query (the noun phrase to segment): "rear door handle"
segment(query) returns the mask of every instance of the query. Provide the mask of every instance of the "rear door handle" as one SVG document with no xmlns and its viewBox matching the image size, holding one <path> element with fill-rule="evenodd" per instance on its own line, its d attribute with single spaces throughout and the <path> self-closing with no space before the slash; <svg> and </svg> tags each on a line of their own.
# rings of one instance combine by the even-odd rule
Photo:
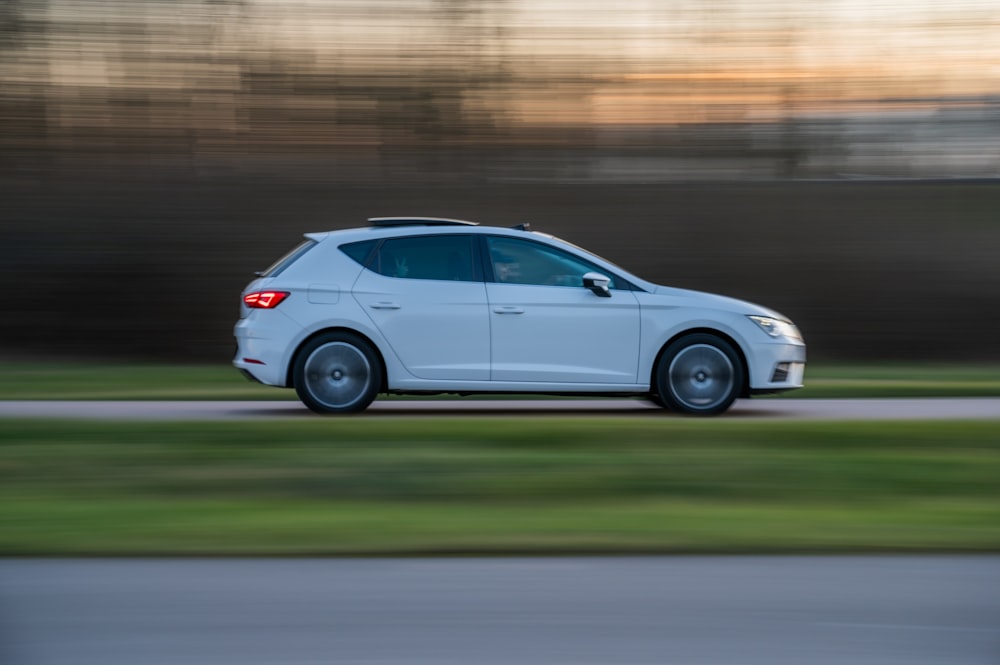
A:
<svg viewBox="0 0 1000 665">
<path fill-rule="evenodd" d="M 500 306 L 493 309 L 494 313 L 501 314 L 523 314 L 525 310 L 521 307 L 513 306 Z"/>
<path fill-rule="evenodd" d="M 374 309 L 387 310 L 391 310 L 400 309 L 401 307 L 398 303 L 387 301 L 380 301 L 371 304 L 370 307 Z"/>
</svg>

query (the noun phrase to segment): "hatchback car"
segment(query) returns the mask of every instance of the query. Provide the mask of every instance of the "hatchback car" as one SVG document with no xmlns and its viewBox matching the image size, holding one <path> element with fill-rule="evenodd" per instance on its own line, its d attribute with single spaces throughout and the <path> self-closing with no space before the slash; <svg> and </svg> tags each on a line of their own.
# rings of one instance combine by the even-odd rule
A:
<svg viewBox="0 0 1000 665">
<path fill-rule="evenodd" d="M 368 227 L 306 234 L 306 240 L 251 282 L 242 295 L 240 319 L 234 328 L 238 349 L 233 364 L 248 377 L 267 385 L 294 388 L 304 404 L 318 413 L 353 413 L 367 408 L 378 394 L 527 394 L 644 396 L 669 409 L 689 414 L 710 415 L 726 411 L 737 397 L 792 389 L 802 386 L 806 348 L 797 327 L 779 313 L 753 304 L 717 295 L 652 284 L 579 247 L 521 225 L 511 228 L 480 226 L 472 222 L 434 218 L 374 218 Z"/>
</svg>

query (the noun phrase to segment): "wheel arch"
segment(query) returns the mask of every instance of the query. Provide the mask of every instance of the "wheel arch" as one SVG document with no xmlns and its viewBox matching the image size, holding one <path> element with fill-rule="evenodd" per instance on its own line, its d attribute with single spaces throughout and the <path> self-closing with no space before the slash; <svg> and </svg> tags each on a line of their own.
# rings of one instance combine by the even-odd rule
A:
<svg viewBox="0 0 1000 665">
<path fill-rule="evenodd" d="M 731 345 L 736 352 L 743 370 L 743 384 L 740 388 L 739 397 L 750 397 L 750 382 L 749 369 L 746 354 L 740 343 L 732 336 L 715 328 L 705 327 L 697 327 L 678 332 L 662 344 L 657 353 L 650 368 L 650 389 L 652 393 L 657 394 L 658 390 L 657 367 L 666 349 L 677 340 L 683 337 L 694 334 L 706 334 L 718 337 Z"/>
<path fill-rule="evenodd" d="M 285 382 L 285 387 L 293 385 L 293 376 L 295 367 L 303 348 L 316 338 L 322 335 L 334 332 L 349 333 L 358 337 L 369 344 L 377 356 L 383 371 L 379 393 L 387 392 L 388 381 L 387 376 L 388 372 L 384 355 L 378 345 L 367 335 L 353 328 L 345 326 L 332 326 L 315 331 L 301 341 L 297 346 L 291 357 L 286 369 Z"/>
</svg>

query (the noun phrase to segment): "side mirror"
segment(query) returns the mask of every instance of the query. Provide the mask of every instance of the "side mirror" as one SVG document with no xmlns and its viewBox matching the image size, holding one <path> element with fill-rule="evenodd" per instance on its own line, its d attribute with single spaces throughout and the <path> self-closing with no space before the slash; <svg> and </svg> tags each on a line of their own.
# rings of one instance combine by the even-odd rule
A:
<svg viewBox="0 0 1000 665">
<path fill-rule="evenodd" d="M 591 272 L 584 274 L 582 279 L 584 287 L 589 289 L 595 294 L 600 297 L 611 297 L 611 292 L 609 288 L 610 282 L 610 278 L 596 272 Z"/>
</svg>

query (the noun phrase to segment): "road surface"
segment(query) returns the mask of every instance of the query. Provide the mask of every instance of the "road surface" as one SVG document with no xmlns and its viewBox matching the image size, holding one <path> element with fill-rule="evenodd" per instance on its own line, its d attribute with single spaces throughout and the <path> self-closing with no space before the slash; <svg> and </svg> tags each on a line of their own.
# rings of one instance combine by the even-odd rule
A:
<svg viewBox="0 0 1000 665">
<path fill-rule="evenodd" d="M 954 557 L 748 557 L 520 558 L 494 559 L 76 560 L 0 560 L 0 661 L 6 665 L 507 665 L 655 665 L 994 665 L 1000 661 L 1000 556 Z"/>
<path fill-rule="evenodd" d="M 1000 398 L 922 398 L 918 399 L 771 399 L 739 400 L 722 418 L 836 420 L 883 420 L 1000 419 Z M 0 417 L 86 418 L 156 420 L 251 420 L 257 418 L 307 418 L 315 415 L 295 401 L 0 401 Z M 684 417 L 669 413 L 647 401 L 638 399 L 508 400 L 467 399 L 463 400 L 378 400 L 361 417 L 407 416 L 546 415 L 582 416 L 587 415 L 622 415 L 656 417 Z"/>
</svg>

